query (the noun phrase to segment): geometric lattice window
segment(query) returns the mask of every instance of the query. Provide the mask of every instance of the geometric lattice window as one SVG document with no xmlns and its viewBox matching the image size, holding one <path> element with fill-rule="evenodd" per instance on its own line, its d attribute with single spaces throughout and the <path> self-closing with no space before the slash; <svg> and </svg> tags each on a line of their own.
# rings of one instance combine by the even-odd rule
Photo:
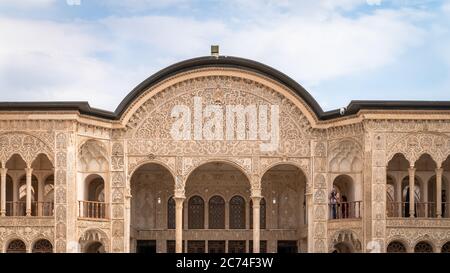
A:
<svg viewBox="0 0 450 273">
<path fill-rule="evenodd" d="M 191 229 L 204 229 L 204 203 L 203 199 L 199 196 L 194 196 L 189 199 L 188 206 L 188 228 Z"/>
<path fill-rule="evenodd" d="M 224 199 L 220 196 L 214 196 L 209 200 L 209 210 L 208 216 L 209 214 L 209 229 L 225 229 L 225 203 Z"/>
<path fill-rule="evenodd" d="M 26 253 L 26 246 L 24 242 L 20 240 L 15 240 L 9 243 L 6 253 Z"/>
<path fill-rule="evenodd" d="M 53 251 L 53 247 L 51 243 L 47 240 L 43 239 L 38 241 L 34 244 L 33 251 L 33 253 L 52 253 Z"/>
<path fill-rule="evenodd" d="M 167 204 L 167 223 L 168 229 L 175 229 L 175 202 L 173 198 L 174 197 L 170 197 Z"/>
<path fill-rule="evenodd" d="M 441 253 L 450 253 L 450 242 L 448 242 L 444 244 L 441 249 Z"/>
<path fill-rule="evenodd" d="M 417 253 L 431 253 L 433 252 L 433 248 L 432 247 L 429 243 L 425 242 L 420 242 L 418 243 L 417 243 L 414 249 L 414 252 Z"/>
<path fill-rule="evenodd" d="M 395 241 L 389 244 L 387 248 L 387 253 L 406 253 L 406 248 L 401 242 Z"/>
<path fill-rule="evenodd" d="M 233 196 L 235 197 L 231 198 L 229 206 L 230 206 L 229 211 L 229 219 L 230 229 L 245 229 L 245 201 L 243 197 L 239 196 Z"/>
<path fill-rule="evenodd" d="M 260 201 L 260 229 L 265 229 L 266 227 L 266 202 L 264 198 L 263 197 Z M 250 220 L 249 218 L 250 224 L 250 229 L 254 228 L 253 227 L 253 204 L 251 199 L 250 201 L 250 208 L 249 206 L 250 214 Z"/>
</svg>

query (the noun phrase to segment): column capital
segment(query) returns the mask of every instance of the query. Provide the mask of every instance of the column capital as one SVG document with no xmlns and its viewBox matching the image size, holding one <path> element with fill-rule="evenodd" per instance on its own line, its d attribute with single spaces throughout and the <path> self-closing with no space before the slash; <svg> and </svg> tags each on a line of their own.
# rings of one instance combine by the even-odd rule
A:
<svg viewBox="0 0 450 273">
<path fill-rule="evenodd" d="M 255 202 L 258 201 L 259 202 L 263 197 L 260 195 L 251 195 L 250 197 L 254 203 Z"/>
<path fill-rule="evenodd" d="M 251 191 L 250 197 L 252 198 L 255 197 L 262 197 L 261 194 L 262 190 L 259 186 L 259 188 L 254 187 L 254 188 L 252 187 L 250 191 Z"/>
<path fill-rule="evenodd" d="M 2 175 L 6 175 L 8 170 L 7 168 L 0 168 L 0 174 Z"/>
<path fill-rule="evenodd" d="M 435 170 L 436 174 L 437 175 L 442 175 L 444 170 L 443 168 L 438 168 Z"/>
<path fill-rule="evenodd" d="M 175 194 L 175 196 L 173 198 L 175 202 L 181 202 L 179 201 L 183 202 L 186 198 L 184 195 L 182 196 Z"/>
<path fill-rule="evenodd" d="M 26 167 L 28 168 L 25 168 L 26 174 L 27 176 L 31 176 L 33 171 L 34 170 L 30 167 Z"/>
</svg>

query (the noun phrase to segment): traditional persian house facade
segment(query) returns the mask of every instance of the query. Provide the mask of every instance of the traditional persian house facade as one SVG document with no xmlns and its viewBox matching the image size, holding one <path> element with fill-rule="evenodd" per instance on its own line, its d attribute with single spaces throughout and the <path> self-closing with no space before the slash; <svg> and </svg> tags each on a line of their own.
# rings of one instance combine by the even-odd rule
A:
<svg viewBox="0 0 450 273">
<path fill-rule="evenodd" d="M 128 95 L 114 113 L 91 108 L 87 103 L 0 103 L 0 155 L 1 169 L 0 252 L 450 252 L 450 208 L 447 197 L 450 191 L 450 102 L 406 102 L 354 101 L 346 109 L 324 112 L 312 97 L 298 84 L 280 72 L 254 61 L 231 57 L 213 56 L 188 60 L 169 67 L 148 78 Z M 201 135 L 176 141 L 170 133 L 176 119 L 171 111 L 178 104 L 193 112 L 191 119 L 199 119 L 194 109 L 195 97 L 202 98 L 202 106 L 214 105 L 225 111 L 227 105 L 264 106 L 277 105 L 279 109 L 279 143 L 275 151 L 264 151 L 259 147 L 263 140 L 247 135 L 244 139 L 204 140 Z M 249 134 L 250 122 L 246 122 L 242 132 Z"/>
</svg>

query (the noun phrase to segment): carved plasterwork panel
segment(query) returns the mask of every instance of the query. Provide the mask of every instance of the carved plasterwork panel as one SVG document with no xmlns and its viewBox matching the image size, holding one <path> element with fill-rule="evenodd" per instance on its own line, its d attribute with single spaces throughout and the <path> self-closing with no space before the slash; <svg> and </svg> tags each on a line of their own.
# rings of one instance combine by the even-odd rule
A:
<svg viewBox="0 0 450 273">
<path fill-rule="evenodd" d="M 215 141 L 197 140 L 174 141 L 170 133 L 174 121 L 171 115 L 172 109 L 178 105 L 187 105 L 194 113 L 193 97 L 202 97 L 203 105 L 216 105 L 225 107 L 227 105 L 269 105 L 279 105 L 280 109 L 279 121 L 281 141 L 277 152 L 270 152 L 264 154 L 288 154 L 292 156 L 310 156 L 310 150 L 309 137 L 311 129 L 309 122 L 303 113 L 290 101 L 285 98 L 279 93 L 258 83 L 235 77 L 227 77 L 203 77 L 179 83 L 155 94 L 152 98 L 144 103 L 136 112 L 127 124 L 133 139 L 129 146 L 129 154 L 146 154 L 167 155 L 200 155 L 204 154 L 215 155 L 247 155 L 262 154 L 260 147 L 261 140 L 252 141 L 238 140 Z"/>
<path fill-rule="evenodd" d="M 99 222 L 95 223 L 95 222 L 88 223 L 80 223 L 78 228 L 80 236 L 79 239 L 80 248 L 80 252 L 85 252 L 86 247 L 93 242 L 99 242 L 103 245 L 106 252 L 110 252 L 110 241 L 108 236 L 111 224 L 108 222 L 103 222 L 105 223 Z"/>
<path fill-rule="evenodd" d="M 26 132 L 15 132 L 13 133 L 4 133 L 0 135 L 0 161 L 6 162 L 11 156 L 15 154 L 19 154 L 27 164 L 31 165 L 34 159 L 41 153 L 46 155 L 53 164 L 54 160 L 54 142 L 54 138 L 52 138 L 50 134 L 46 134 L 42 133 L 34 134 Z"/>
<path fill-rule="evenodd" d="M 355 141 L 350 139 L 347 139 L 331 144 L 329 155 L 329 170 L 333 172 L 358 172 L 362 171 L 363 164 L 362 159 L 362 152 L 361 145 Z"/>
<path fill-rule="evenodd" d="M 420 158 L 420 156 L 426 153 L 430 155 L 438 164 L 442 163 L 450 153 L 450 138 L 446 135 L 442 134 L 430 133 L 421 132 L 423 133 L 401 134 L 395 137 L 391 137 L 388 142 L 386 162 L 393 158 L 395 154 L 399 153 L 403 154 L 410 163 L 413 163 Z"/>
<path fill-rule="evenodd" d="M 339 244 L 340 243 L 346 243 L 352 246 L 353 250 L 356 252 L 361 252 L 362 250 L 362 246 L 360 238 L 361 238 L 361 232 L 359 229 L 358 231 L 346 229 L 337 230 L 339 231 L 329 229 L 329 240 L 330 238 L 329 248 L 330 250 L 334 249 L 335 245 Z"/>
<path fill-rule="evenodd" d="M 9 242 L 18 239 L 23 241 L 26 245 L 27 249 L 31 250 L 32 245 L 38 240 L 45 239 L 49 241 L 54 245 L 54 229 L 52 226 L 42 227 L 32 225 L 28 226 L 22 226 L 6 227 L 0 227 L 0 251 L 5 251 Z"/>
</svg>

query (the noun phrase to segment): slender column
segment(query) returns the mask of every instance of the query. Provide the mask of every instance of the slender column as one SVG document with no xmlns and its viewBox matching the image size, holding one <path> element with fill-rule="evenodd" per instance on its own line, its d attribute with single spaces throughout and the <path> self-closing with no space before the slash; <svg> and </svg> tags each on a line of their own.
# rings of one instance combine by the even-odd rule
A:
<svg viewBox="0 0 450 273">
<path fill-rule="evenodd" d="M 17 203 L 19 200 L 19 193 L 18 195 L 19 187 L 19 182 L 17 176 L 17 175 L 12 177 L 13 181 L 13 214 L 11 215 L 16 216 L 18 216 L 18 207 Z"/>
<path fill-rule="evenodd" d="M 176 206 L 176 233 L 176 253 L 181 253 L 183 252 L 182 247 L 183 246 L 182 242 L 182 238 L 183 226 L 182 228 L 183 203 L 185 199 L 185 197 L 174 197 L 175 202 Z"/>
<path fill-rule="evenodd" d="M 424 193 L 422 194 L 421 195 L 421 202 L 425 203 L 424 204 L 424 217 L 426 218 L 430 217 L 429 212 L 430 206 L 428 202 L 429 202 L 428 195 L 428 181 L 426 180 L 424 181 L 423 182 L 423 192 L 422 190 L 420 191 Z"/>
<path fill-rule="evenodd" d="M 450 194 L 450 181 L 447 180 L 445 192 L 445 211 L 442 216 L 445 217 L 449 217 L 450 213 L 449 211 L 450 207 L 448 206 Z"/>
<path fill-rule="evenodd" d="M 398 175 L 396 176 L 395 187 L 395 201 L 397 205 L 398 203 L 397 214 L 398 212 L 398 217 L 402 217 L 402 181 L 399 179 L 402 178 Z"/>
<path fill-rule="evenodd" d="M 253 253 L 259 253 L 260 251 L 260 200 L 263 198 L 260 196 L 252 196 L 253 212 Z"/>
<path fill-rule="evenodd" d="M 0 215 L 2 216 L 6 216 L 6 179 L 7 169 L 5 168 L 1 168 L 1 184 L 0 188 L 1 192 L 1 197 L 0 195 L 1 202 Z"/>
<path fill-rule="evenodd" d="M 33 169 L 31 168 L 27 168 L 25 169 L 26 173 L 26 216 L 31 216 L 31 200 L 32 190 L 31 192 L 32 187 L 31 183 L 32 181 L 32 173 Z"/>
<path fill-rule="evenodd" d="M 228 230 L 229 228 L 229 201 L 227 198 L 225 201 L 225 229 Z"/>
<path fill-rule="evenodd" d="M 436 168 L 436 216 L 437 218 L 441 218 L 442 216 L 442 180 L 443 170 L 442 168 L 438 168 L 437 170 Z"/>
<path fill-rule="evenodd" d="M 415 217 L 415 174 L 416 169 L 413 167 L 411 167 L 408 169 L 409 173 L 409 209 L 410 217 L 413 218 Z"/>
<path fill-rule="evenodd" d="M 41 178 L 38 181 L 38 207 L 37 205 L 38 211 L 38 216 L 43 216 L 43 210 L 44 192 L 44 186 L 45 182 L 43 179 L 43 177 L 39 177 Z"/>
</svg>

